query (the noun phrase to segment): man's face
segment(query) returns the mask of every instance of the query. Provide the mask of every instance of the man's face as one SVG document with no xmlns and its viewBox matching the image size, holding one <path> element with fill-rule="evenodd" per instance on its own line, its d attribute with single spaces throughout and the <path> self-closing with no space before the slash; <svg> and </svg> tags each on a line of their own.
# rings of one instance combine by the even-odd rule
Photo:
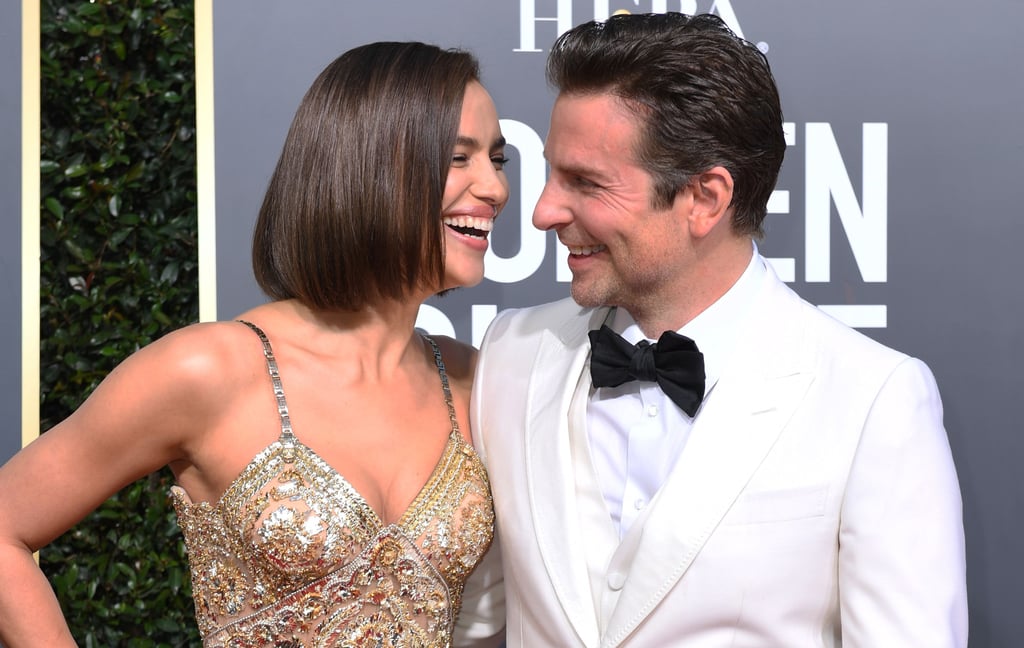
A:
<svg viewBox="0 0 1024 648">
<path fill-rule="evenodd" d="M 571 290 L 574 300 L 582 306 L 617 305 L 635 314 L 671 297 L 691 258 L 691 244 L 678 197 L 674 205 L 660 210 L 652 208 L 652 177 L 637 163 L 633 148 L 639 133 L 640 118 L 611 94 L 562 95 L 555 101 L 545 151 L 551 173 L 533 214 L 533 225 L 544 230 L 555 230 L 560 241 L 570 249 L 568 264 L 573 275 Z"/>
</svg>

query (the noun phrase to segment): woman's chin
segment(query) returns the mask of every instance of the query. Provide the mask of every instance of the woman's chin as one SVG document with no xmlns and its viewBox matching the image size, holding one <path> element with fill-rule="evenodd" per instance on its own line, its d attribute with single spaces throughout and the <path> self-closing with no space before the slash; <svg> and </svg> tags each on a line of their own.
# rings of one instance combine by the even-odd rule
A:
<svg viewBox="0 0 1024 648">
<path fill-rule="evenodd" d="M 443 296 L 462 288 L 470 288 L 480 284 L 484 277 L 482 273 L 479 276 L 471 277 L 470 278 L 464 277 L 457 279 L 450 279 L 446 281 L 444 287 L 436 294 Z"/>
</svg>

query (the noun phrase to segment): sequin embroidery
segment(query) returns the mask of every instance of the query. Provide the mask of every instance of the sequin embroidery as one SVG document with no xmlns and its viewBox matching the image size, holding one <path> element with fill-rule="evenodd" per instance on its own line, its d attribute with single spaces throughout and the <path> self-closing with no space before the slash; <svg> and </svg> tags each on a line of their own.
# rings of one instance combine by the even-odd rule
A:
<svg viewBox="0 0 1024 648">
<path fill-rule="evenodd" d="M 282 435 L 253 459 L 216 503 L 193 502 L 181 487 L 172 487 L 172 496 L 189 557 L 197 621 L 205 648 L 413 647 L 449 646 L 465 580 L 489 547 L 493 532 L 493 511 L 488 481 L 481 461 L 459 432 L 443 362 L 436 344 L 430 338 L 453 428 L 441 457 L 425 485 L 399 521 L 386 526 L 351 484 L 293 435 L 275 358 L 262 330 L 245 322 L 261 338 L 281 418 Z"/>
</svg>

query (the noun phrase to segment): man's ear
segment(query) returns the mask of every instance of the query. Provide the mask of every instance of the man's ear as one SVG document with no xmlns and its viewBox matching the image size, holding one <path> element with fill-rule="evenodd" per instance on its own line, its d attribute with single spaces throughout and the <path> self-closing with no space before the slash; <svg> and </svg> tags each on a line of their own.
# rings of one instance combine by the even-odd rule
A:
<svg viewBox="0 0 1024 648">
<path fill-rule="evenodd" d="M 690 199 L 690 210 L 688 221 L 691 235 L 695 238 L 704 238 L 720 223 L 730 228 L 729 220 L 732 214 L 731 207 L 734 183 L 730 172 L 722 166 L 715 166 L 691 178 L 686 189 Z"/>
</svg>

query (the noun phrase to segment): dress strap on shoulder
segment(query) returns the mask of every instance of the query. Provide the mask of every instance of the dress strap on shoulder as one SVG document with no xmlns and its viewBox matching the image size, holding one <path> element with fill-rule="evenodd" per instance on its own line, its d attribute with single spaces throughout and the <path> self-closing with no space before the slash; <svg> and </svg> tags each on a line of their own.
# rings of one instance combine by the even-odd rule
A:
<svg viewBox="0 0 1024 648">
<path fill-rule="evenodd" d="M 271 378 L 281 424 L 281 440 L 294 439 L 288 408 L 285 397 L 276 359 L 273 353 L 269 340 L 263 331 L 253 323 L 243 320 L 235 320 L 250 328 L 258 336 L 262 343 L 268 371 Z"/>
<path fill-rule="evenodd" d="M 452 428 L 452 434 L 461 435 L 453 402 L 452 395 L 445 367 L 439 347 L 433 339 L 426 335 L 420 334 L 430 345 L 432 349 L 435 361 L 440 377 L 446 405 L 447 406 Z"/>
</svg>

